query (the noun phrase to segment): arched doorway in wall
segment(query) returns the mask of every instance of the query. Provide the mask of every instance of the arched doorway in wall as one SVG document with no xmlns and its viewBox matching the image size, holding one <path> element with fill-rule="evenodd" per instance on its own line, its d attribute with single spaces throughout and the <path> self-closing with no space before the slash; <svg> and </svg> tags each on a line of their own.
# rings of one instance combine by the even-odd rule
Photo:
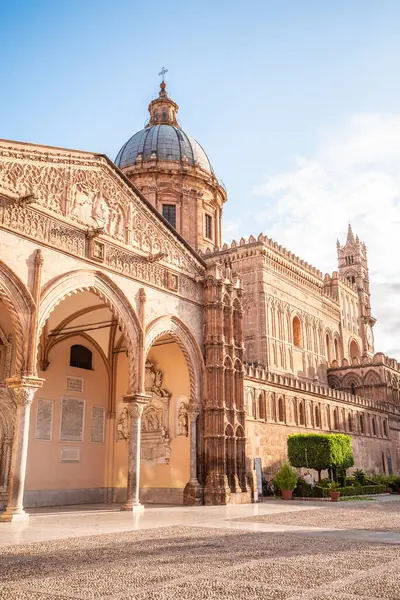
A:
<svg viewBox="0 0 400 600">
<path fill-rule="evenodd" d="M 28 360 L 28 348 L 27 337 L 34 308 L 34 304 L 31 294 L 25 286 L 6 264 L 0 261 L 0 508 L 5 507 L 9 501 L 10 481 L 10 473 L 12 454 L 12 447 L 17 411 L 14 394 L 7 386 L 7 378 L 12 377 L 18 377 L 25 373 L 31 366 Z"/>
<path fill-rule="evenodd" d="M 121 330 L 116 310 L 94 291 L 78 291 L 74 294 L 65 296 L 42 313 L 41 327 L 38 350 L 38 374 L 46 380 L 42 388 L 37 392 L 33 401 L 31 427 L 31 442 L 27 465 L 26 496 L 26 506 L 53 504 L 74 504 L 112 501 L 114 497 L 113 466 L 112 462 L 116 435 L 114 383 L 116 379 L 126 382 L 123 394 L 127 393 L 129 382 L 128 361 L 122 370 L 115 358 L 120 349 L 127 353 L 126 339 Z M 129 428 L 126 420 L 124 435 L 129 436 Z M 125 447 L 125 462 L 127 459 L 127 447 Z"/>
<path fill-rule="evenodd" d="M 200 434 L 204 427 L 202 391 L 203 363 L 201 353 L 196 341 L 183 323 L 178 318 L 165 316 L 155 320 L 147 326 L 145 341 L 146 363 L 145 390 L 150 397 L 149 405 L 145 408 L 142 418 L 141 455 L 141 501 L 181 504 L 199 503 L 201 497 L 196 495 L 196 503 L 188 489 L 187 484 L 196 480 L 204 487 L 204 445 L 203 438 Z M 229 397 L 232 404 L 239 401 L 235 389 L 234 367 L 230 361 L 227 366 L 230 376 Z M 157 438 L 152 430 L 154 421 L 159 429 Z M 159 417 L 156 421 L 154 411 L 158 411 Z M 225 377 L 225 384 L 229 383 Z"/>
<path fill-rule="evenodd" d="M 31 450 L 28 455 L 26 496 L 27 502 L 42 505 L 49 502 L 49 488 L 53 491 L 50 501 L 54 504 L 89 503 L 117 500 L 115 479 L 123 481 L 121 473 L 115 474 L 116 438 L 129 436 L 129 425 L 126 412 L 123 420 L 118 414 L 116 423 L 115 380 L 127 382 L 123 394 L 134 393 L 137 377 L 136 349 L 138 344 L 140 326 L 132 306 L 118 286 L 102 272 L 87 270 L 80 270 L 64 274 L 49 282 L 42 291 L 38 323 L 38 372 L 45 380 L 43 387 L 35 396 L 32 411 L 35 416 L 32 423 L 33 437 Z M 115 353 L 119 350 L 128 354 L 125 373 L 115 359 Z M 128 448 L 125 444 L 125 461 L 127 464 Z M 45 457 L 47 469 L 40 468 Z"/>
<path fill-rule="evenodd" d="M 167 333 L 154 341 L 147 353 L 145 383 L 145 392 L 151 397 L 150 402 L 143 412 L 141 436 L 141 502 L 147 502 L 183 504 L 183 489 L 190 478 L 190 433 L 189 412 L 191 392 L 190 387 L 190 376 L 186 359 L 178 343 L 171 335 Z"/>
<path fill-rule="evenodd" d="M 14 401 L 11 390 L 6 387 L 6 380 L 11 376 L 12 368 L 12 364 L 15 354 L 15 344 L 12 343 L 15 338 L 15 331 L 9 314 L 4 304 L 0 298 L 0 510 L 7 505 L 8 497 L 8 489 L 12 449 L 13 433 L 15 414 L 15 408 Z"/>
</svg>

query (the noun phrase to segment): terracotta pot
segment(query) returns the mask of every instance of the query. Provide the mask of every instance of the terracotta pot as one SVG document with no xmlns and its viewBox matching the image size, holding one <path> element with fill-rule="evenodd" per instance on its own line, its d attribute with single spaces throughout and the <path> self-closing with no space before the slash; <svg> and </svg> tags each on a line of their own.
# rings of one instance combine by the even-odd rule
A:
<svg viewBox="0 0 400 600">
<path fill-rule="evenodd" d="M 292 499 L 292 495 L 293 491 L 291 490 L 282 490 L 282 496 L 284 500 L 290 500 Z"/>
<path fill-rule="evenodd" d="M 336 491 L 330 491 L 330 497 L 332 502 L 339 502 L 340 492 Z"/>
</svg>

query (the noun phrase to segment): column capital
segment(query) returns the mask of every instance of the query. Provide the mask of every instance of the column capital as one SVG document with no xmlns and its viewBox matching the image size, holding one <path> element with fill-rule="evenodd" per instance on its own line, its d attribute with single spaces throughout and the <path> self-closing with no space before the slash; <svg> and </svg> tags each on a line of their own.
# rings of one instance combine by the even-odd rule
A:
<svg viewBox="0 0 400 600">
<path fill-rule="evenodd" d="M 192 422 L 192 421 L 196 421 L 200 413 L 200 410 L 196 407 L 189 407 L 187 411 L 189 421 Z"/>
<path fill-rule="evenodd" d="M 137 419 L 141 418 L 144 408 L 148 404 L 152 397 L 153 396 L 141 393 L 136 393 L 132 394 L 127 394 L 123 396 L 123 402 L 128 405 L 128 409 L 132 417 Z"/>
<path fill-rule="evenodd" d="M 6 381 L 7 387 L 11 389 L 15 396 L 17 405 L 26 406 L 31 405 L 34 396 L 37 390 L 43 386 L 45 380 L 34 376 L 19 376 L 15 377 L 9 378 Z"/>
</svg>

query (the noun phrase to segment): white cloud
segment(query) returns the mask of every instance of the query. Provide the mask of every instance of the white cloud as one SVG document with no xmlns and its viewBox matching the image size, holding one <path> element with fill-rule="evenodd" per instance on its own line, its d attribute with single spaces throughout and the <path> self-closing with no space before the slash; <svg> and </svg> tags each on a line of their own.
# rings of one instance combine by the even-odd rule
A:
<svg viewBox="0 0 400 600">
<path fill-rule="evenodd" d="M 353 231 L 367 244 L 370 272 L 372 299 L 372 313 L 379 319 L 375 331 L 376 348 L 400 359 L 400 339 L 398 334 L 400 326 L 400 264 L 399 259 L 400 237 L 400 115 L 366 115 L 353 116 L 334 132 L 327 133 L 318 151 L 311 157 L 295 157 L 293 169 L 272 176 L 254 189 L 254 193 L 264 198 L 263 217 L 269 226 L 265 233 L 326 273 L 337 269 L 336 254 L 336 239 L 345 240 L 348 221 L 352 223 Z"/>
</svg>

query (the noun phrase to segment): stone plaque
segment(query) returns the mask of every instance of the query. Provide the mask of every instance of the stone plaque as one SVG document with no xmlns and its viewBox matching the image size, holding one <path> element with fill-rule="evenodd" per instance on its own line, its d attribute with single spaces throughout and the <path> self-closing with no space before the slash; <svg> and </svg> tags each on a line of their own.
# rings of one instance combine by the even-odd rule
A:
<svg viewBox="0 0 400 600">
<path fill-rule="evenodd" d="M 97 442 L 101 443 L 104 442 L 104 429 L 105 411 L 104 407 L 95 406 L 92 408 L 91 431 L 91 442 Z"/>
<path fill-rule="evenodd" d="M 81 452 L 79 447 L 63 447 L 61 450 L 61 462 L 80 462 L 80 458 Z"/>
<path fill-rule="evenodd" d="M 61 398 L 61 416 L 60 439 L 63 441 L 83 441 L 84 423 L 84 412 L 85 402 L 82 398 L 77 398 L 65 396 Z"/>
<path fill-rule="evenodd" d="M 35 438 L 36 440 L 51 441 L 52 437 L 53 413 L 53 401 L 45 399 L 38 399 L 36 418 Z"/>
<path fill-rule="evenodd" d="M 66 389 L 69 391 L 77 392 L 79 393 L 83 393 L 84 384 L 84 380 L 83 378 L 77 377 L 67 376 L 67 384 Z"/>
</svg>

